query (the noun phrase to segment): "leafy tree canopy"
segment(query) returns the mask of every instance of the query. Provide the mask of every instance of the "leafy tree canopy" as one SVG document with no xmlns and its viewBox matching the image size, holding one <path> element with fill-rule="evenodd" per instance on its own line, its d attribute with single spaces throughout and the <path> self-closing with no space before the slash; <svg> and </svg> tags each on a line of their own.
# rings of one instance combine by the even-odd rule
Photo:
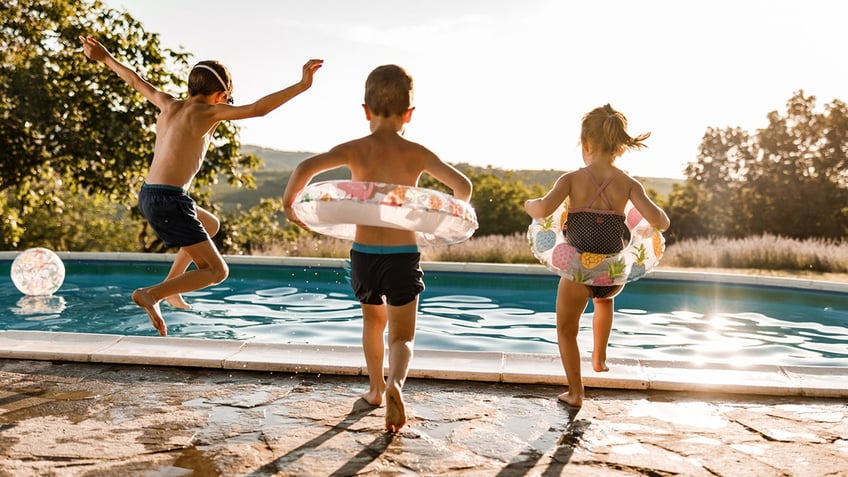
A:
<svg viewBox="0 0 848 477">
<path fill-rule="evenodd" d="M 669 198 L 669 211 L 672 221 L 672 237 L 680 239 L 710 235 L 736 238 L 766 234 L 797 238 L 817 238 L 844 239 L 848 233 L 848 108 L 844 102 L 836 100 L 818 110 L 815 97 L 798 91 L 787 102 L 785 114 L 773 111 L 767 115 L 768 125 L 752 133 L 736 128 L 709 128 L 703 137 L 698 158 L 686 167 L 686 185 L 675 187 Z"/>
</svg>

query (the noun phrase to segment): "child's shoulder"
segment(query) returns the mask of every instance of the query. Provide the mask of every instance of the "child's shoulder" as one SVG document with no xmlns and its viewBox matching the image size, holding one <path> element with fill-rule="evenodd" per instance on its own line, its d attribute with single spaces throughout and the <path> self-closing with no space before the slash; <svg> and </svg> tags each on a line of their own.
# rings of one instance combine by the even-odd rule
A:
<svg viewBox="0 0 848 477">
<path fill-rule="evenodd" d="M 571 181 L 580 176 L 581 176 L 582 169 L 576 169 L 574 170 L 566 171 L 561 174 L 559 178 L 560 180 L 567 181 Z"/>
<path fill-rule="evenodd" d="M 365 136 L 347 141 L 336 145 L 331 150 L 340 151 L 352 151 L 371 147 L 371 141 L 369 136 Z"/>
<path fill-rule="evenodd" d="M 622 170 L 617 168 L 620 177 L 625 181 L 631 184 L 641 184 L 641 182 L 637 179 L 632 176 L 628 173 Z"/>
</svg>

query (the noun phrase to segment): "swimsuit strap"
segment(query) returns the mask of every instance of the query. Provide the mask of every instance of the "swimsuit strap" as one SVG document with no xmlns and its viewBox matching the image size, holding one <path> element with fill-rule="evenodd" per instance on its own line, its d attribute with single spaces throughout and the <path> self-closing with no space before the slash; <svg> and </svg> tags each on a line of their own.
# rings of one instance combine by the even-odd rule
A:
<svg viewBox="0 0 848 477">
<path fill-rule="evenodd" d="M 584 209 L 589 209 L 594 202 L 599 198 L 603 199 L 606 203 L 608 208 L 612 210 L 612 205 L 604 193 L 604 190 L 609 183 L 615 178 L 616 174 L 614 173 L 609 176 L 604 182 L 599 185 L 596 179 L 589 170 L 588 168 L 581 169 L 586 172 L 591 180 L 596 186 L 596 191 L 594 195 L 585 205 Z"/>
</svg>

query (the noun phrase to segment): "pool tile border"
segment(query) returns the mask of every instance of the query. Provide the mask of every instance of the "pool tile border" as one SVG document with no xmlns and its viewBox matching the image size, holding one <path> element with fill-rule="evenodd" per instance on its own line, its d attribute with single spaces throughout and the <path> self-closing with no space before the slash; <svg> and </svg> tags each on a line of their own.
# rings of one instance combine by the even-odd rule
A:
<svg viewBox="0 0 848 477">
<path fill-rule="evenodd" d="M 356 346 L 294 345 L 249 341 L 195 339 L 191 338 L 126 336 L 98 334 L 0 330 L 0 358 L 166 366 L 179 366 L 318 374 L 367 375 L 361 347 Z M 848 398 L 848 368 L 834 367 L 770 366 L 766 365 L 738 368 L 721 365 L 694 366 L 684 362 L 625 359 L 609 359 L 609 373 L 594 373 L 588 360 L 583 362 L 584 382 L 587 387 L 623 389 L 838 398 Z M 409 376 L 414 378 L 533 384 L 567 385 L 559 357 L 554 355 L 463 351 L 416 350 Z"/>
</svg>

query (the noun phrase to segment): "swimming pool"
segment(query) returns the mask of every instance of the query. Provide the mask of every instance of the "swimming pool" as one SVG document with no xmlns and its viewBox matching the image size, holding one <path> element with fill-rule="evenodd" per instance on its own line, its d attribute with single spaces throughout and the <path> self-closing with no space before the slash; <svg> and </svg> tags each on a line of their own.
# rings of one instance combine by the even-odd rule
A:
<svg viewBox="0 0 848 477">
<path fill-rule="evenodd" d="M 848 366 L 848 293 L 837 287 L 833 291 L 744 284 L 725 284 L 684 273 L 669 279 L 647 278 L 629 285 L 617 299 L 614 325 L 608 357 L 680 361 L 695 363 L 761 364 L 817 366 Z M 296 344 L 359 345 L 361 328 L 359 307 L 351 293 L 343 260 L 272 260 L 231 258 L 231 277 L 220 285 L 185 295 L 195 309 L 186 312 L 162 305 L 170 336 Z M 557 278 L 534 266 L 450 266 L 443 264 L 424 264 L 426 289 L 420 300 L 416 349 L 487 351 L 556 354 L 554 301 Z M 66 279 L 61 289 L 53 297 L 23 297 L 8 279 L 11 259 L 0 260 L 0 271 L 6 278 L 0 282 L 0 329 L 156 336 L 146 314 L 133 304 L 130 295 L 133 289 L 160 281 L 168 269 L 167 256 L 144 256 L 144 262 L 131 253 L 132 258 L 116 260 L 65 259 Z M 580 348 L 587 355 L 592 349 L 590 307 L 581 327 Z"/>
</svg>

